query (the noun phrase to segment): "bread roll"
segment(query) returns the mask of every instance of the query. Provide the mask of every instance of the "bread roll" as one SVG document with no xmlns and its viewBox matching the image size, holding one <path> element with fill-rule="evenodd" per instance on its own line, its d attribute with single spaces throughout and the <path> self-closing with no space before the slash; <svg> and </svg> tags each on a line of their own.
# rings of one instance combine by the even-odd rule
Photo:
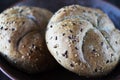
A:
<svg viewBox="0 0 120 80">
<path fill-rule="evenodd" d="M 17 7 L 13 7 L 6 10 L 0 14 L 0 52 L 1 52 L 0 54 L 4 56 L 8 61 L 18 68 L 25 72 L 30 73 L 36 73 L 53 67 L 55 62 L 53 58 L 49 52 L 45 43 L 45 32 L 46 26 L 49 20 L 52 15 L 53 14 L 49 11 L 48 10 L 35 7 L 31 7 L 23 6 L 20 7 L 16 6 Z"/>
<path fill-rule="evenodd" d="M 67 69 L 79 75 L 86 76 L 97 76 L 104 75 L 110 72 L 117 64 L 119 59 L 120 49 L 120 31 L 116 29 L 111 21 L 106 14 L 105 14 L 101 11 L 97 9 L 95 9 L 84 7 L 77 5 L 71 5 L 63 8 L 62 8 L 56 12 L 50 20 L 48 26 L 47 25 L 46 38 L 46 42 L 49 50 L 54 57 L 57 61 L 60 64 Z"/>
</svg>

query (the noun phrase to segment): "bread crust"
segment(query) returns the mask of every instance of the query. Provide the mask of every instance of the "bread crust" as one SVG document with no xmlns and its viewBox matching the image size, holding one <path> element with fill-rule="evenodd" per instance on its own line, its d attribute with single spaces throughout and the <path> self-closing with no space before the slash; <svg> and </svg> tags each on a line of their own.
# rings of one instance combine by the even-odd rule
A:
<svg viewBox="0 0 120 80">
<path fill-rule="evenodd" d="M 71 5 L 63 8 L 62 8 L 55 13 L 51 19 L 47 27 L 46 36 L 46 42 L 49 50 L 54 57 L 58 62 L 60 64 L 67 69 L 79 75 L 87 76 L 91 76 L 104 75 L 110 72 L 117 64 L 119 59 L 120 49 L 120 31 L 116 29 L 111 21 L 106 14 L 105 14 L 101 11 L 97 9 L 87 8 L 89 7 L 84 7 L 77 5 Z"/>
<path fill-rule="evenodd" d="M 49 20 L 52 15 L 53 14 L 49 11 L 45 9 L 34 7 L 21 6 L 21 7 L 16 6 L 11 8 L 10 8 L 6 10 L 0 14 L 0 51 L 3 56 L 5 56 L 8 61 L 18 68 L 25 72 L 30 73 L 35 73 L 46 70 L 53 67 L 55 62 L 53 58 L 49 52 L 45 43 L 45 31 L 47 24 Z"/>
</svg>

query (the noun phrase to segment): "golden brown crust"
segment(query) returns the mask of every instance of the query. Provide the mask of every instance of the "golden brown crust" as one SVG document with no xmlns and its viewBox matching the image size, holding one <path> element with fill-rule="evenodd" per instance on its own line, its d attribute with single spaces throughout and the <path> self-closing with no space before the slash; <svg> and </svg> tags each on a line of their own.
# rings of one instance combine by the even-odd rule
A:
<svg viewBox="0 0 120 80">
<path fill-rule="evenodd" d="M 53 66 L 54 66 L 54 60 L 50 54 L 46 46 L 44 36 L 45 36 L 44 31 L 45 33 L 46 26 L 49 20 L 52 15 L 52 14 L 50 11 L 43 9 L 35 7 L 29 7 L 25 6 L 17 7 L 17 6 L 6 10 L 2 13 L 0 15 L 0 51 L 2 54 L 3 55 L 7 56 L 8 61 L 12 63 L 15 67 L 16 66 L 22 70 L 29 73 L 37 73 L 35 72 L 43 71 Z"/>
<path fill-rule="evenodd" d="M 72 6 L 67 6 L 57 11 L 53 16 L 50 21 L 47 28 L 46 35 L 46 39 L 47 45 L 51 53 L 60 64 L 64 67 L 71 71 L 76 73 L 80 75 L 88 76 L 101 75 L 107 74 L 109 72 L 115 67 L 118 62 L 119 58 L 120 46 L 120 38 L 117 36 L 120 36 L 120 31 L 119 31 L 115 28 L 113 24 L 106 14 L 105 14 L 101 11 L 97 9 L 93 9 L 76 5 L 70 5 Z M 117 45 L 113 42 L 117 41 Z"/>
</svg>

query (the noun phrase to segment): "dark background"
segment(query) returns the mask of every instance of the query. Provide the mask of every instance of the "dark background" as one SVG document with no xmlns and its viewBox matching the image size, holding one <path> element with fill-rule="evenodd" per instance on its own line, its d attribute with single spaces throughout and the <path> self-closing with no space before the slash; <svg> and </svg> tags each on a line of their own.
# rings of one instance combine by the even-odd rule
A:
<svg viewBox="0 0 120 80">
<path fill-rule="evenodd" d="M 2 12 L 2 11 L 10 6 L 11 6 L 15 3 L 21 0 L 0 0 L 0 12 Z M 118 7 L 120 7 L 120 0 L 105 0 L 113 4 Z M 9 80 L 9 78 L 7 78 L 0 70 L 0 80 Z"/>
<path fill-rule="evenodd" d="M 7 8 L 8 7 L 12 5 L 10 4 L 13 4 L 21 0 L 0 0 L 0 12 Z M 120 0 L 105 0 L 117 6 L 118 7 L 120 7 Z"/>
</svg>

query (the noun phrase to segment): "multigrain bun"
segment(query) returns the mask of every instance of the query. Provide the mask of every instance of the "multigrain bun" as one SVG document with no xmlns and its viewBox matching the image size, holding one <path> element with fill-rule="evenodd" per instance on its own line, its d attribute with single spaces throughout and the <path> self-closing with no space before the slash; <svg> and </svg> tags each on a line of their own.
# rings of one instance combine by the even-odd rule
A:
<svg viewBox="0 0 120 80">
<path fill-rule="evenodd" d="M 35 7 L 31 7 L 23 6 L 19 7 L 15 6 L 17 7 L 13 7 L 6 10 L 0 14 L 0 49 L 1 55 L 5 56 L 6 59 L 15 66 L 20 69 L 24 71 L 24 72 L 31 73 L 36 73 L 53 67 L 55 62 L 53 58 L 49 52 L 45 43 L 45 32 L 46 26 L 49 20 L 52 15 L 52 14 L 50 11 L 43 9 Z"/>
<path fill-rule="evenodd" d="M 55 13 L 49 22 L 46 33 L 46 42 L 49 50 L 54 57 L 57 61 L 60 64 L 67 69 L 79 75 L 88 76 L 93 76 L 104 75 L 110 72 L 117 64 L 119 59 L 120 49 L 120 31 L 116 29 L 111 21 L 106 14 L 105 14 L 101 11 L 97 9 L 95 9 L 84 7 L 77 5 L 70 5 L 72 6 L 67 6 L 63 8 L 62 8 Z"/>
</svg>

